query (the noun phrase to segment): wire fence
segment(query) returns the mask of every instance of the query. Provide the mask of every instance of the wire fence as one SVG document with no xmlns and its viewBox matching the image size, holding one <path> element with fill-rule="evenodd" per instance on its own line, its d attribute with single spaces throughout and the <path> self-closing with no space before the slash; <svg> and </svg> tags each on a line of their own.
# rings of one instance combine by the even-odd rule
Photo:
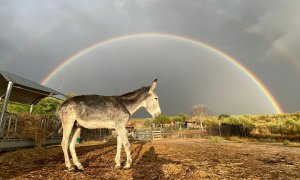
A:
<svg viewBox="0 0 300 180">
<path fill-rule="evenodd" d="M 102 129 L 104 128 L 98 129 L 90 129 L 82 128 L 80 136 L 80 141 L 88 141 L 95 140 L 93 141 L 101 140 L 106 137 L 112 135 L 112 130 L 108 129 Z"/>
<path fill-rule="evenodd" d="M 59 118 L 55 115 L 47 116 L 39 115 L 21 114 L 17 114 L 6 112 L 4 116 L 0 137 L 5 138 L 32 138 L 33 135 L 38 135 L 42 137 L 43 138 L 50 138 L 57 137 L 61 136 L 58 131 L 61 125 Z"/>
</svg>

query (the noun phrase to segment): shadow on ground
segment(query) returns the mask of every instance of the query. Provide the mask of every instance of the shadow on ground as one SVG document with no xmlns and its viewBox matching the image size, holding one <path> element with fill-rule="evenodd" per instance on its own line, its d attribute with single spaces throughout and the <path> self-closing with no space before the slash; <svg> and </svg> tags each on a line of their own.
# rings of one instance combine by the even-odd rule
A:
<svg viewBox="0 0 300 180">
<path fill-rule="evenodd" d="M 186 175 L 191 171 L 195 169 L 196 168 L 190 165 L 185 165 L 178 161 L 176 161 L 169 159 L 161 157 L 156 153 L 154 146 L 150 146 L 147 151 L 143 153 L 139 159 L 135 162 L 132 168 L 132 175 L 133 179 L 162 179 L 171 178 L 169 177 L 175 178 L 179 174 L 182 178 L 186 173 Z"/>
<path fill-rule="evenodd" d="M 61 146 L 51 146 L 53 147 L 34 148 L 17 150 L 13 152 L 6 152 L 0 154 L 0 179 L 4 178 L 5 179 L 9 179 L 18 177 L 22 176 L 31 172 L 36 172 L 44 169 L 51 168 L 62 171 L 65 171 L 66 169 L 64 166 L 64 158 Z M 92 145 L 76 147 L 76 150 L 78 157 L 84 156 L 88 153 L 96 150 L 106 148 L 111 146 L 112 147 L 108 150 L 100 153 L 95 156 L 90 157 L 87 161 L 82 164 L 87 164 L 94 159 L 100 156 L 115 150 L 116 148 L 115 144 L 116 144 L 115 139 L 111 139 L 103 144 L 97 145 Z"/>
</svg>

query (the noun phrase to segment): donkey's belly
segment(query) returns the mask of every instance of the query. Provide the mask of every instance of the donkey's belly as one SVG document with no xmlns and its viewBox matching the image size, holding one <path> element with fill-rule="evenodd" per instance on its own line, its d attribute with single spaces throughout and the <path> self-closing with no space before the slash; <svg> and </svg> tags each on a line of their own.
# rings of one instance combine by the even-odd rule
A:
<svg viewBox="0 0 300 180">
<path fill-rule="evenodd" d="M 103 128 L 107 128 L 111 129 L 115 128 L 115 122 L 111 120 L 92 119 L 86 120 L 78 119 L 76 120 L 79 125 L 84 127 L 85 128 L 92 129 Z"/>
</svg>

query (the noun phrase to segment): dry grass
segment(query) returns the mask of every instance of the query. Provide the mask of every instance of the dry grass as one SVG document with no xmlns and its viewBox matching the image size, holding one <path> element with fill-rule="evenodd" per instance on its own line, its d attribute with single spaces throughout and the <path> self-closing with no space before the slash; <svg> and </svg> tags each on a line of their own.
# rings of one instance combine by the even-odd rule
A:
<svg viewBox="0 0 300 180">
<path fill-rule="evenodd" d="M 174 176 L 179 175 L 185 173 L 186 173 L 186 171 L 183 167 L 182 164 L 177 164 L 169 163 L 167 164 L 163 164 L 162 166 L 162 170 L 165 176 Z"/>
<path fill-rule="evenodd" d="M 220 143 L 225 139 L 219 136 L 208 136 L 207 139 L 208 139 L 210 143 Z"/>
<path fill-rule="evenodd" d="M 242 143 L 257 142 L 257 139 L 253 138 L 243 137 L 231 136 L 233 137 L 229 137 L 229 140 L 235 142 Z"/>
<path fill-rule="evenodd" d="M 300 154 L 299 147 L 292 147 L 278 143 L 274 144 L 256 143 L 237 143 L 228 141 L 224 141 L 217 143 L 211 143 L 205 139 L 174 139 L 170 140 L 165 139 L 163 140 L 148 142 L 131 142 L 131 149 L 133 162 L 132 169 L 128 170 L 120 169 L 114 169 L 114 160 L 116 152 L 116 140 L 100 143 L 94 142 L 79 145 L 76 149 L 79 158 L 85 168 L 84 172 L 67 172 L 64 163 L 61 147 L 27 149 L 0 154 L 0 179 L 96 179 L 248 179 L 295 179 L 300 177 Z M 125 154 L 123 150 L 122 155 L 122 163 L 124 166 L 125 160 Z"/>
<path fill-rule="evenodd" d="M 24 138 L 32 138 L 37 146 L 42 146 L 46 139 L 47 138 L 53 134 L 56 129 L 55 128 L 55 124 L 54 119 L 50 120 L 47 120 L 47 128 L 44 128 L 44 122 L 46 121 L 45 117 L 37 115 L 25 114 L 18 114 L 17 117 L 18 118 L 17 125 L 17 129 L 16 133 L 13 132 L 15 128 L 11 127 L 9 132 L 6 131 L 4 135 L 5 137 Z M 15 122 L 16 124 L 16 119 L 12 119 L 12 125 L 13 127 Z M 8 123 L 5 124 L 8 126 Z"/>
<path fill-rule="evenodd" d="M 295 179 L 300 177 L 300 154 L 299 147 L 292 147 L 283 145 L 279 143 L 275 144 L 255 143 L 241 143 L 229 142 L 211 143 L 207 140 L 203 139 L 184 139 L 182 140 L 175 139 L 171 140 L 162 140 L 150 142 L 131 142 L 131 148 L 133 163 L 132 169 L 128 170 L 120 169 L 114 169 L 114 160 L 116 152 L 116 141 L 110 142 L 83 144 L 76 148 L 80 159 L 86 170 L 82 172 L 67 172 L 64 163 L 61 147 L 28 149 L 0 154 L 0 177 L 4 179 L 106 179 Z M 123 150 L 122 155 L 122 164 L 125 164 L 125 154 Z"/>
</svg>

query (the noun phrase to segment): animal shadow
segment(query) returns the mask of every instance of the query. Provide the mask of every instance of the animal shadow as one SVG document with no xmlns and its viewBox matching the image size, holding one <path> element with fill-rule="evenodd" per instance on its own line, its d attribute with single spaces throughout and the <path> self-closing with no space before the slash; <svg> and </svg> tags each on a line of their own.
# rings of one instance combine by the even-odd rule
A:
<svg viewBox="0 0 300 180">
<path fill-rule="evenodd" d="M 134 164 L 132 168 L 133 173 L 132 174 L 132 178 L 135 179 L 163 179 L 170 178 L 168 174 L 166 174 L 163 170 L 163 166 L 165 165 L 169 165 L 171 164 L 175 166 L 181 164 L 181 162 L 168 159 L 161 157 L 160 158 L 156 152 L 155 153 L 155 149 L 152 145 L 141 157 L 141 158 L 137 160 Z M 190 169 L 194 169 L 194 167 L 187 167 Z M 185 174 L 185 170 L 183 170 L 184 172 Z"/>
</svg>

